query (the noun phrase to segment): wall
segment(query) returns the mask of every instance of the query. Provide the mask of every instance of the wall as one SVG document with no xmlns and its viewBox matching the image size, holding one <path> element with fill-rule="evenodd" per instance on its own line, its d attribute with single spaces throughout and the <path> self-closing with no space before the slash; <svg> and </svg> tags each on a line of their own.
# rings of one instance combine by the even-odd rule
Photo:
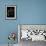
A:
<svg viewBox="0 0 46 46">
<path fill-rule="evenodd" d="M 20 23 L 23 24 L 46 24 L 46 0 L 24 0 L 26 1 L 22 0 L 24 1 L 20 1 L 20 10 L 21 8 L 20 13 L 21 13 L 20 15 L 21 19 L 20 17 Z"/>
<path fill-rule="evenodd" d="M 8 39 L 7 39 L 9 32 L 14 32 L 15 30 L 16 34 L 18 32 L 17 27 L 18 24 L 46 24 L 46 0 L 0 0 L 0 44 L 7 44 L 8 43 Z M 15 20 L 5 20 L 5 5 L 9 5 L 7 4 L 11 5 L 9 4 L 15 4 L 17 7 L 17 19 Z M 16 42 L 17 44 L 17 40 L 16 38 Z"/>
</svg>

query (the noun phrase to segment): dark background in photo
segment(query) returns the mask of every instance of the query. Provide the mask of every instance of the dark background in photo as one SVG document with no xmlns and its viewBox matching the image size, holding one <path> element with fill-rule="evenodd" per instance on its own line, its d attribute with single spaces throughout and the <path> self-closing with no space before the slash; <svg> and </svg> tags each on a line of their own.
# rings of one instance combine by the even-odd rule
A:
<svg viewBox="0 0 46 46">
<path fill-rule="evenodd" d="M 15 13 L 14 12 L 15 8 L 13 7 L 7 7 L 7 17 L 15 17 Z"/>
</svg>

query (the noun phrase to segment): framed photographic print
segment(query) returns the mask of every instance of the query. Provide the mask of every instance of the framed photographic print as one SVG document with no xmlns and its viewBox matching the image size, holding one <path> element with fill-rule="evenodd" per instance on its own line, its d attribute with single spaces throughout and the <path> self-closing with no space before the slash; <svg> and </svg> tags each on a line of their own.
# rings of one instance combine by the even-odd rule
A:
<svg viewBox="0 0 46 46">
<path fill-rule="evenodd" d="M 6 14 L 5 18 L 9 20 L 14 19 L 12 20 L 16 19 L 16 5 L 6 5 Z"/>
</svg>

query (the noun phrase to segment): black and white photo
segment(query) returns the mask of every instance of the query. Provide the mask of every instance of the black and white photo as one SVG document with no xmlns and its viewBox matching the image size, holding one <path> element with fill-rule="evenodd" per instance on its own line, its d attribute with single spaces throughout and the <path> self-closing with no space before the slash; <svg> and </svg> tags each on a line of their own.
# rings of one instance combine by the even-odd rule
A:
<svg viewBox="0 0 46 46">
<path fill-rule="evenodd" d="M 16 5 L 9 5 L 7 6 L 6 4 L 6 19 L 10 19 L 8 20 L 13 19 L 13 20 L 16 19 Z"/>
</svg>

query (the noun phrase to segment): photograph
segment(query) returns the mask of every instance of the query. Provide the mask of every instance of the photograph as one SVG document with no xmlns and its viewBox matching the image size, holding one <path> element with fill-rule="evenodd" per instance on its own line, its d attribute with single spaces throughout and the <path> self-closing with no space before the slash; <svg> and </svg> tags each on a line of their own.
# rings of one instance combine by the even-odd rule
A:
<svg viewBox="0 0 46 46">
<path fill-rule="evenodd" d="M 7 6 L 6 4 L 6 14 L 5 19 L 8 20 L 6 19 L 11 20 L 13 19 L 14 21 L 16 18 L 16 5 L 9 5 Z"/>
</svg>

